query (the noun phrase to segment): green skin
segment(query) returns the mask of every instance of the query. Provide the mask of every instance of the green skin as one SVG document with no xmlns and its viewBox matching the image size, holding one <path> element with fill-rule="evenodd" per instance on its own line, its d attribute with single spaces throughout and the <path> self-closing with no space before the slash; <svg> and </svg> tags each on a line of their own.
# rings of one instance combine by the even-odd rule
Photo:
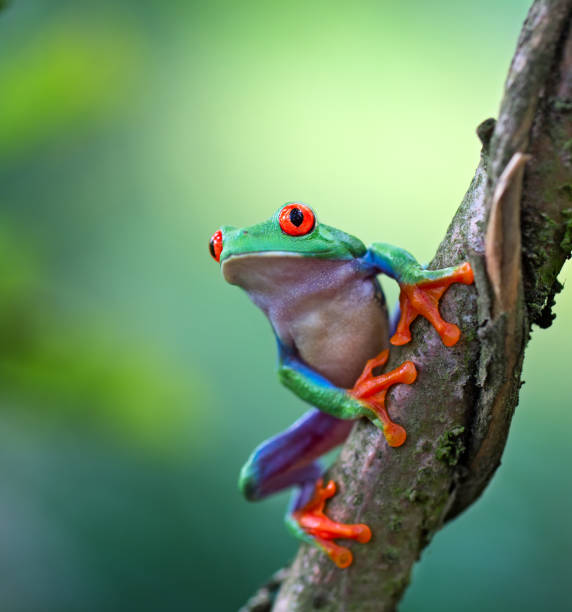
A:
<svg viewBox="0 0 572 612">
<path fill-rule="evenodd" d="M 247 499 L 256 500 L 287 487 L 299 485 L 302 493 L 294 500 L 291 510 L 301 508 L 308 499 L 308 485 L 316 480 L 316 458 L 342 442 L 348 434 L 353 420 L 366 417 L 383 430 L 383 426 L 367 402 L 348 393 L 367 361 L 388 347 L 389 325 L 384 298 L 376 278 L 378 274 L 386 274 L 402 285 L 412 285 L 449 276 L 457 269 L 425 270 L 408 251 L 383 243 L 375 243 L 368 248 L 358 239 L 342 231 L 318 222 L 304 235 L 289 235 L 280 227 L 281 208 L 268 220 L 247 228 L 222 227 L 217 234 L 222 243 L 219 259 L 226 280 L 243 288 L 268 317 L 277 340 L 279 355 L 278 375 L 281 382 L 303 400 L 316 407 L 285 432 L 258 446 L 242 470 L 239 485 Z M 306 541 L 316 542 L 287 514 L 287 524 L 297 536 Z"/>
<path fill-rule="evenodd" d="M 356 276 L 372 276 L 383 273 L 403 284 L 416 284 L 424 281 L 441 279 L 453 273 L 456 267 L 437 270 L 427 270 L 408 252 L 398 247 L 383 243 L 375 243 L 368 248 L 357 238 L 335 228 L 317 222 L 313 230 L 304 236 L 289 236 L 280 227 L 278 218 L 281 208 L 269 220 L 246 228 L 222 227 L 223 247 L 220 257 L 221 267 L 230 259 L 246 255 L 273 254 L 333 261 L 354 261 L 356 265 Z M 356 419 L 365 416 L 381 428 L 381 424 L 367 404 L 350 396 L 346 393 L 341 393 L 339 388 L 316 384 L 315 377 L 300 369 L 298 362 L 294 367 L 282 353 L 277 376 L 283 384 L 306 402 L 340 419 Z M 288 354 L 288 341 L 279 334 L 271 315 L 267 313 L 280 346 Z M 300 285 L 311 283 L 312 279 L 300 278 Z M 311 368 L 317 368 L 318 364 L 305 362 Z"/>
</svg>

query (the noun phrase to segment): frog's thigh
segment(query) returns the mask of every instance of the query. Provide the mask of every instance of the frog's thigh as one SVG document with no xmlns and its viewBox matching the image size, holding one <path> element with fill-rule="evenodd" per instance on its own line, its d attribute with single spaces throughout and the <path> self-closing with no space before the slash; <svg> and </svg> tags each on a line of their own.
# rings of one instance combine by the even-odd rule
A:
<svg viewBox="0 0 572 612">
<path fill-rule="evenodd" d="M 247 499 L 256 500 L 294 485 L 302 485 L 309 481 L 314 481 L 320 476 L 320 467 L 314 460 L 340 444 L 346 439 L 353 425 L 353 421 L 342 420 L 313 408 L 285 431 L 261 444 L 253 453 L 240 472 L 239 487 Z"/>
</svg>

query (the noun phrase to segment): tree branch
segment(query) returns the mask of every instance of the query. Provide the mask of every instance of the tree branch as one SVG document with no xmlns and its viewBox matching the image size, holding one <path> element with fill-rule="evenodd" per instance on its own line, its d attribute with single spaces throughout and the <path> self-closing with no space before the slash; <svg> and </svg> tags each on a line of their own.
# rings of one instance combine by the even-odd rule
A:
<svg viewBox="0 0 572 612">
<path fill-rule="evenodd" d="M 469 259 L 475 271 L 475 287 L 453 285 L 443 300 L 442 311 L 446 319 L 461 323 L 462 338 L 454 348 L 446 348 L 424 319 L 415 321 L 412 344 L 392 350 L 388 370 L 409 359 L 416 363 L 420 376 L 415 384 L 395 387 L 388 402 L 394 419 L 407 427 L 408 441 L 398 449 L 388 447 L 380 431 L 366 421 L 358 422 L 328 476 L 338 483 L 338 493 L 329 504 L 328 512 L 336 521 L 368 523 L 375 537 L 370 544 L 355 549 L 354 565 L 348 570 L 338 570 L 319 550 L 303 545 L 271 608 L 276 612 L 303 610 L 394 610 L 408 584 L 412 567 L 436 531 L 479 497 L 498 467 L 518 397 L 521 368 L 531 323 L 549 326 L 554 296 L 561 288 L 556 278 L 572 247 L 572 38 L 570 28 L 572 0 L 535 0 L 525 22 L 510 69 L 498 121 L 487 120 L 477 129 L 483 144 L 481 159 L 473 180 L 430 266 L 441 268 Z M 270 594 L 265 605 L 259 598 L 257 608 L 247 605 L 244 610 L 270 610 Z"/>
</svg>

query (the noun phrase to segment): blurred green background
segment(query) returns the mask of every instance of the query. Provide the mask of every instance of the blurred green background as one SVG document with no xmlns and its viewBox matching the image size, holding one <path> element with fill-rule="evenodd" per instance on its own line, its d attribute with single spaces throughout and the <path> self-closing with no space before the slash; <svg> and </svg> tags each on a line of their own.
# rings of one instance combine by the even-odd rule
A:
<svg viewBox="0 0 572 612">
<path fill-rule="evenodd" d="M 287 494 L 254 505 L 244 502 L 235 487 L 239 468 L 257 443 L 289 425 L 306 407 L 279 385 L 274 375 L 275 345 L 266 320 L 238 289 L 226 285 L 207 251 L 207 240 L 220 224 L 248 225 L 266 218 L 286 200 L 301 199 L 314 206 L 324 221 L 363 238 L 400 244 L 425 261 L 431 257 L 472 176 L 479 155 L 475 125 L 497 112 L 504 79 L 529 0 L 465 2 L 314 1 L 281 3 L 124 0 L 12 0 L 0 14 L 0 611 L 5 612 L 132 610 L 234 610 L 298 549 L 281 524 Z M 571 414 L 567 381 L 572 320 L 572 292 L 567 288 L 558 299 L 555 327 L 534 333 L 527 356 L 522 394 L 502 467 L 481 501 L 437 536 L 417 566 L 401 610 L 564 610 L 567 605 L 572 553 Z"/>
</svg>

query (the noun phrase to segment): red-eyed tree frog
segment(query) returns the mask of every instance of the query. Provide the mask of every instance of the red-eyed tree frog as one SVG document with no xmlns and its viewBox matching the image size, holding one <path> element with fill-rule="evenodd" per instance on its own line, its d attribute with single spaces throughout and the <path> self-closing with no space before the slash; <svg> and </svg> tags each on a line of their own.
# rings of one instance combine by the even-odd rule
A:
<svg viewBox="0 0 572 612">
<path fill-rule="evenodd" d="M 411 360 L 386 374 L 374 375 L 373 370 L 387 362 L 389 343 L 402 346 L 411 340 L 410 325 L 420 315 L 429 320 L 446 346 L 455 345 L 461 333 L 457 326 L 442 319 L 438 307 L 441 296 L 452 283 L 472 284 L 473 273 L 469 263 L 439 270 L 426 270 L 407 251 L 384 243 L 375 243 L 367 248 L 357 238 L 319 222 L 311 208 L 301 202 L 290 202 L 283 206 L 268 221 L 243 229 L 223 225 L 210 239 L 209 248 L 214 259 L 221 264 L 223 276 L 230 283 L 242 287 L 268 317 L 277 340 L 280 382 L 314 407 L 289 428 L 256 448 L 240 473 L 239 487 L 248 500 L 257 500 L 294 485 L 297 489 L 286 516 L 286 523 L 296 536 L 322 549 L 341 569 L 352 564 L 352 551 L 335 543 L 335 539 L 352 539 L 365 544 L 372 536 L 366 524 L 342 524 L 329 519 L 324 513 L 325 501 L 336 493 L 334 481 L 323 484 L 318 457 L 345 441 L 356 418 L 365 417 L 380 428 L 390 446 L 398 447 L 406 441 L 406 429 L 391 420 L 385 406 L 385 394 L 393 384 L 412 384 L 418 374 Z M 394 278 L 400 285 L 399 319 L 392 338 L 385 300 L 376 276 L 382 273 Z"/>
</svg>

